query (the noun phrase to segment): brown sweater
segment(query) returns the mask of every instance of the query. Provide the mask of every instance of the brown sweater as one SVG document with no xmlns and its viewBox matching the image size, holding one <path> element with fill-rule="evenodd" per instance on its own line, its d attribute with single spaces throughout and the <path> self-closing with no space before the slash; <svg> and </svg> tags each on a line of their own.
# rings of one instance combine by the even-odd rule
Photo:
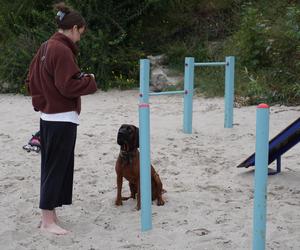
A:
<svg viewBox="0 0 300 250">
<path fill-rule="evenodd" d="M 81 110 L 81 103 L 80 96 L 94 93 L 97 89 L 96 83 L 93 77 L 89 76 L 83 76 L 76 62 L 77 47 L 73 41 L 63 34 L 57 32 L 46 42 L 42 44 L 32 61 L 30 65 L 29 72 L 26 82 L 27 88 L 32 98 L 32 102 L 34 109 L 49 114 L 71 111 L 75 111 L 79 114 Z"/>
</svg>

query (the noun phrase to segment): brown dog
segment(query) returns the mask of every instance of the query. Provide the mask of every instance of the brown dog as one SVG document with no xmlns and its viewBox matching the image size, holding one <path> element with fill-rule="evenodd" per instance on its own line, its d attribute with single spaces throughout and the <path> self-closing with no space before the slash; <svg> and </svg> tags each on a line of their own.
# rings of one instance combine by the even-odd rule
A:
<svg viewBox="0 0 300 250">
<path fill-rule="evenodd" d="M 141 206 L 140 199 L 140 173 L 139 146 L 139 130 L 136 126 L 127 124 L 123 124 L 119 129 L 117 137 L 117 142 L 120 146 L 120 152 L 116 164 L 115 168 L 117 176 L 117 197 L 115 203 L 117 206 L 122 205 L 122 200 L 126 200 L 130 198 L 137 199 L 137 209 L 139 210 Z M 162 198 L 163 189 L 161 179 L 151 164 L 151 176 L 152 196 L 152 200 L 157 200 L 157 205 L 159 206 L 164 205 L 164 201 Z M 123 177 L 129 181 L 129 185 L 131 194 L 129 197 L 122 197 L 121 193 L 122 189 Z"/>
</svg>

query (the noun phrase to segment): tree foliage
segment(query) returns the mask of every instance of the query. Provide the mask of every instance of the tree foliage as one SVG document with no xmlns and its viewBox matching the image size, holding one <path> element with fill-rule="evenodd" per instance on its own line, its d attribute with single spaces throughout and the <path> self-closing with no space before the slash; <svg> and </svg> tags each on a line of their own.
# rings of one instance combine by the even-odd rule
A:
<svg viewBox="0 0 300 250">
<path fill-rule="evenodd" d="M 120 1 L 112 0 L 66 0 L 65 2 L 81 12 L 88 24 L 88 31 L 80 43 L 79 64 L 83 71 L 95 73 L 100 88 L 105 89 L 117 87 L 122 89 L 137 86 L 138 82 L 139 59 L 144 58 L 148 55 L 162 53 L 167 55 L 169 65 L 183 71 L 184 56 L 194 56 L 197 61 L 222 61 L 226 55 L 236 55 L 236 94 L 250 97 L 253 103 L 263 100 L 268 102 L 281 103 L 299 104 L 300 88 L 299 78 L 300 38 L 300 7 L 297 1 L 285 0 L 260 1 L 240 0 L 143 0 L 139 1 L 127 0 Z M 22 91 L 29 64 L 34 54 L 41 43 L 49 38 L 56 29 L 54 22 L 55 13 L 51 6 L 57 1 L 29 0 L 2 0 L 0 12 L 0 91 L 18 92 Z M 213 83 L 222 78 L 223 71 L 214 71 L 205 68 L 201 73 L 200 89 L 208 95 L 223 95 L 223 85 Z"/>
<path fill-rule="evenodd" d="M 236 45 L 236 54 L 239 60 L 239 65 L 241 70 L 240 74 L 244 74 L 248 80 L 244 80 L 244 85 L 247 84 L 247 88 L 245 88 L 245 95 L 249 96 L 256 102 L 258 100 L 273 103 L 300 104 L 299 80 L 300 74 L 299 62 L 300 54 L 300 6 L 296 4 L 285 1 L 272 1 L 263 3 L 265 5 L 249 4 L 243 9 L 239 30 L 235 32 L 230 46 Z"/>
</svg>

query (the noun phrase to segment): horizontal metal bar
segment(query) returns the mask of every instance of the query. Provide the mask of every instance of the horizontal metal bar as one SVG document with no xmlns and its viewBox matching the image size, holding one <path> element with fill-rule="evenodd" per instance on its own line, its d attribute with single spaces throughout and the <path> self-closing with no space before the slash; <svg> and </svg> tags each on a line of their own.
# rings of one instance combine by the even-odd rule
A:
<svg viewBox="0 0 300 250">
<path fill-rule="evenodd" d="M 183 94 L 186 92 L 183 90 L 181 91 L 174 91 L 158 92 L 149 92 L 149 95 L 152 96 L 166 95 L 177 94 Z"/>
<path fill-rule="evenodd" d="M 226 65 L 226 62 L 210 62 L 206 63 L 194 63 L 194 66 L 222 66 Z"/>
</svg>

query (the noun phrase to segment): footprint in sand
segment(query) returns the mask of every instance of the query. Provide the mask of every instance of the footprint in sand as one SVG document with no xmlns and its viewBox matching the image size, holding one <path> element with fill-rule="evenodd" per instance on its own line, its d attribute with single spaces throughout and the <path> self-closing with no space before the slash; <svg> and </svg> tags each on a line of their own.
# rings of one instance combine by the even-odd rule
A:
<svg viewBox="0 0 300 250">
<path fill-rule="evenodd" d="M 184 220 L 178 220 L 176 223 L 177 226 L 186 225 L 188 224 L 188 222 L 185 218 Z"/>
<path fill-rule="evenodd" d="M 109 230 L 107 231 L 111 231 L 116 230 L 116 227 L 115 226 L 110 223 L 112 222 L 104 222 L 104 229 Z"/>
<path fill-rule="evenodd" d="M 7 134 L 0 133 L 0 137 L 6 139 L 11 139 L 11 136 Z"/>
<path fill-rule="evenodd" d="M 173 186 L 175 190 L 174 191 L 175 193 L 184 192 L 189 190 L 188 186 L 187 188 L 183 183 L 174 183 Z"/>
<path fill-rule="evenodd" d="M 86 133 L 82 134 L 85 135 L 89 137 L 94 137 L 96 135 L 93 134 Z"/>
<path fill-rule="evenodd" d="M 86 154 L 82 154 L 78 153 L 80 154 L 75 154 L 75 157 L 81 158 L 85 156 L 86 156 Z"/>
<path fill-rule="evenodd" d="M 209 177 L 217 174 L 218 173 L 220 172 L 215 169 L 211 167 L 208 167 L 204 169 L 205 171 Z"/>
<path fill-rule="evenodd" d="M 177 208 L 173 211 L 176 213 L 182 211 L 188 211 L 189 207 L 188 206 L 180 205 L 182 206 L 178 206 L 178 210 Z"/>
<path fill-rule="evenodd" d="M 204 186 L 200 185 L 196 185 L 196 186 L 199 190 L 203 190 L 212 192 L 213 193 L 218 193 L 223 192 L 225 191 L 221 188 L 217 186 L 211 185 Z"/>
<path fill-rule="evenodd" d="M 137 250 L 144 249 L 149 249 L 153 247 L 155 245 L 151 244 L 143 244 L 139 245 L 133 244 L 127 244 L 120 247 L 123 249 Z"/>
<path fill-rule="evenodd" d="M 187 229 L 186 234 L 194 234 L 200 236 L 204 236 L 210 233 L 210 231 L 204 228 L 200 228 L 196 229 L 188 230 Z"/>
<path fill-rule="evenodd" d="M 20 231 L 17 230 L 13 231 L 7 231 L 3 232 L 0 236 L 0 242 L 15 242 L 24 240 L 31 236 L 29 235 L 31 234 L 24 232 L 26 231 Z"/>
<path fill-rule="evenodd" d="M 180 173 L 181 172 L 172 170 L 170 171 L 171 170 L 166 170 L 166 172 L 170 175 L 172 175 L 176 176 L 180 174 Z"/>
</svg>

